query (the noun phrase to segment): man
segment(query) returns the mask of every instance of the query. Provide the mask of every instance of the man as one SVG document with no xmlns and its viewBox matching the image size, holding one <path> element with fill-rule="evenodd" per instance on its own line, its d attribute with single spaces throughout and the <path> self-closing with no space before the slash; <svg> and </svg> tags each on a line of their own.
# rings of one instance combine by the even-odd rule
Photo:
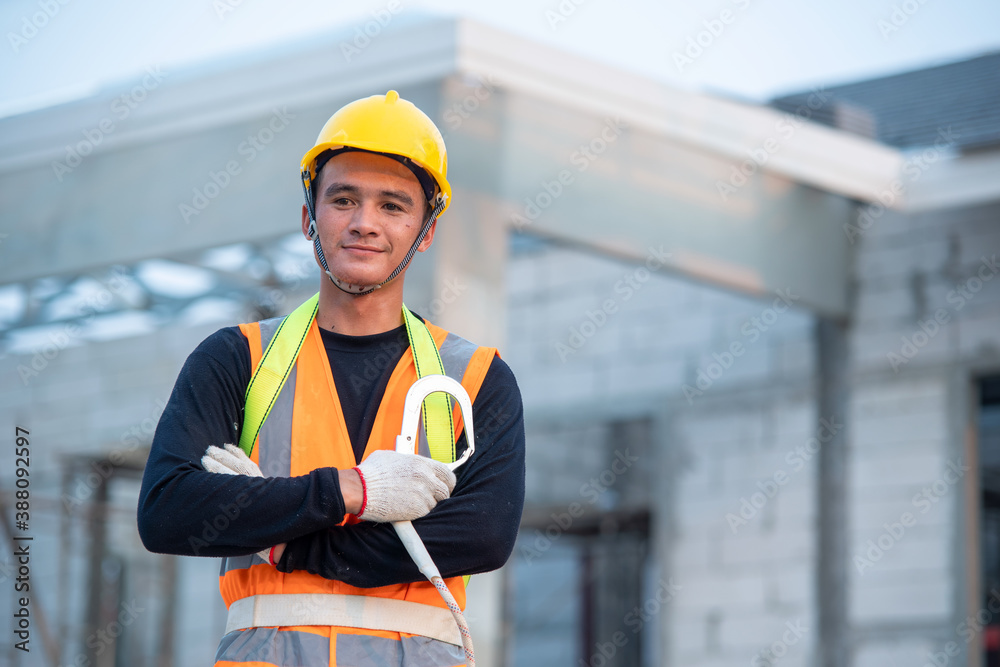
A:
<svg viewBox="0 0 1000 667">
<path fill-rule="evenodd" d="M 219 586 L 231 615 L 216 656 L 216 665 L 458 665 L 466 662 L 442 600 L 412 562 L 389 521 L 411 520 L 454 596 L 464 608 L 466 575 L 497 569 L 510 557 L 520 518 L 524 492 L 524 435 L 520 395 L 511 371 L 492 348 L 479 347 L 407 313 L 401 300 L 408 261 L 432 245 L 438 217 L 450 204 L 446 151 L 439 131 L 421 111 L 392 91 L 350 103 L 331 117 L 301 164 L 307 201 L 302 210 L 302 233 L 313 241 L 317 262 L 324 271 L 317 303 L 280 392 L 264 398 L 271 408 L 256 440 L 247 389 L 273 337 L 289 342 L 276 319 L 221 329 L 201 343 L 185 362 L 155 434 L 139 498 L 138 527 L 144 545 L 153 552 L 224 557 Z M 474 454 L 455 474 L 430 457 L 394 453 L 405 395 L 422 365 L 413 338 L 430 334 L 432 354 L 445 372 L 461 382 L 473 400 Z M 457 417 L 445 435 L 455 457 L 466 449 L 465 434 Z"/>
</svg>

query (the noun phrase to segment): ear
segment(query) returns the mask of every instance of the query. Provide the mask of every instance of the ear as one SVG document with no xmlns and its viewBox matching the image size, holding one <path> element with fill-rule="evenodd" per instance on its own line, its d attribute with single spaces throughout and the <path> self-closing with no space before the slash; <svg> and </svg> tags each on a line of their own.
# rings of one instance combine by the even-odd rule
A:
<svg viewBox="0 0 1000 667">
<path fill-rule="evenodd" d="M 310 225 L 307 206 L 304 203 L 302 206 L 301 218 L 302 216 L 302 231 L 304 236 L 309 240 L 309 227 Z"/>
<path fill-rule="evenodd" d="M 437 219 L 435 219 L 427 233 L 417 248 L 417 252 L 424 252 L 431 246 L 435 232 L 437 223 Z"/>
</svg>

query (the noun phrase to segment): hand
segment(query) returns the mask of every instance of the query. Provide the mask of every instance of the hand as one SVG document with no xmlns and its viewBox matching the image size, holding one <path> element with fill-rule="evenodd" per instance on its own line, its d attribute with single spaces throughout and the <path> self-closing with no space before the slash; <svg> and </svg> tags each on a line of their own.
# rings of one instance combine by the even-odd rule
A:
<svg viewBox="0 0 1000 667">
<path fill-rule="evenodd" d="M 210 446 L 201 460 L 203 467 L 209 472 L 234 475 L 235 474 L 259 477 L 263 477 L 261 470 L 240 448 L 230 444 L 224 444 L 225 449 L 214 446 Z"/>
<path fill-rule="evenodd" d="M 224 444 L 225 449 L 214 446 L 210 446 L 206 451 L 206 455 L 202 457 L 201 462 L 206 471 L 219 474 L 240 475 L 259 477 L 264 477 L 259 466 L 248 457 L 243 450 L 231 444 Z M 255 554 L 266 562 L 271 563 L 271 549 L 267 548 Z M 279 555 L 275 560 L 280 557 L 280 552 L 276 549 Z M 281 552 L 285 544 L 281 544 Z"/>
<path fill-rule="evenodd" d="M 379 450 L 374 452 L 354 469 L 360 474 L 365 494 L 364 504 L 359 514 L 360 519 L 376 522 L 390 522 L 412 520 L 426 515 L 442 500 L 449 497 L 456 483 L 456 477 L 445 464 L 419 455 L 399 453 L 389 450 Z"/>
</svg>

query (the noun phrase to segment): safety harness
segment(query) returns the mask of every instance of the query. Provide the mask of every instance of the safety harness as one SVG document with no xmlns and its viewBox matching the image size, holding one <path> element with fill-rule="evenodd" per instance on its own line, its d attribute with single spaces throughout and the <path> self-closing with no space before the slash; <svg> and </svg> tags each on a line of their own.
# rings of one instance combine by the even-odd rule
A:
<svg viewBox="0 0 1000 667">
<path fill-rule="evenodd" d="M 263 354 L 247 388 L 244 417 L 239 444 L 241 449 L 250 456 L 258 435 L 291 371 L 318 310 L 319 292 L 284 318 Z M 430 457 L 447 464 L 456 460 L 456 452 L 451 398 L 446 393 L 436 392 L 425 398 L 422 407 L 422 420 Z M 433 374 L 445 375 L 444 366 L 437 347 L 427 326 L 403 304 L 402 313 L 418 378 Z"/>
</svg>

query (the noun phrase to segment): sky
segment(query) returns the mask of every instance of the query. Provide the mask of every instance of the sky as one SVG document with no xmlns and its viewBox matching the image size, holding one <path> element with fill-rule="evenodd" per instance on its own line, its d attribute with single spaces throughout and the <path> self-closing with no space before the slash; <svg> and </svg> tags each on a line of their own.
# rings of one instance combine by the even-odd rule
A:
<svg viewBox="0 0 1000 667">
<path fill-rule="evenodd" d="M 349 3 L 318 0 L 175 0 L 153 3 L 128 0 L 5 0 L 0 6 L 4 43 L 0 48 L 0 116 L 82 96 L 99 85 L 125 79 L 156 63 L 176 70 L 313 37 L 352 23 L 370 21 L 374 13 L 462 15 L 539 42 L 640 73 L 680 88 L 757 101 L 816 85 L 842 83 L 946 62 L 1000 49 L 1000 2 L 993 0 L 844 0 L 835 3 L 816 0 L 706 0 L 702 2 L 619 0 L 511 0 L 470 3 L 456 0 L 363 0 Z"/>
</svg>

